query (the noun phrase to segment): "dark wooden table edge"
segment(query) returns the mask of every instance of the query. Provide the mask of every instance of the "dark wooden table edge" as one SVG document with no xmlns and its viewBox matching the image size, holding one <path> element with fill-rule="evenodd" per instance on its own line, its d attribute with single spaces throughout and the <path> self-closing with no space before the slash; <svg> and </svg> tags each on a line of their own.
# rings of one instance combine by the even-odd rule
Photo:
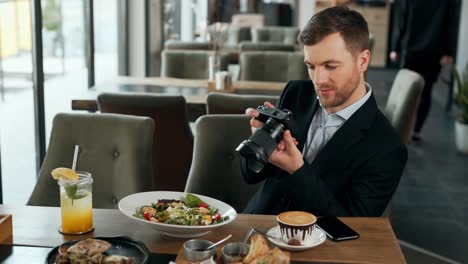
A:
<svg viewBox="0 0 468 264">
<path fill-rule="evenodd" d="M 97 101 L 93 99 L 73 99 L 71 105 L 71 109 L 73 110 L 77 110 L 86 111 L 90 113 L 95 113 L 100 110 L 99 109 Z M 187 103 L 187 118 L 189 122 L 195 122 L 197 118 L 201 116 L 206 114 L 206 104 L 202 103 Z"/>
</svg>

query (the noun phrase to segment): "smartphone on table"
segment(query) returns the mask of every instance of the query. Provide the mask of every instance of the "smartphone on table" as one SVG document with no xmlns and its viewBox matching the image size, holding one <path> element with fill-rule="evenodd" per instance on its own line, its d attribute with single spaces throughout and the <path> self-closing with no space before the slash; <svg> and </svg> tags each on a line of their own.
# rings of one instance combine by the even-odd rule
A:
<svg viewBox="0 0 468 264">
<path fill-rule="evenodd" d="M 344 223 L 336 217 L 328 216 L 323 217 L 319 217 L 317 220 L 317 227 L 323 231 L 328 237 L 334 241 L 341 241 L 359 238 L 359 234 Z"/>
</svg>

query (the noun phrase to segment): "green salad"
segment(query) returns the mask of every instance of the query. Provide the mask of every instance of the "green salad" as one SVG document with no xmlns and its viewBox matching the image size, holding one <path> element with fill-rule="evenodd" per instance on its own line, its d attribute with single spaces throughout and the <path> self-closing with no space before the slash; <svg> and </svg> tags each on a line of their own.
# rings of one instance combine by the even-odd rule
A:
<svg viewBox="0 0 468 264">
<path fill-rule="evenodd" d="M 223 222 L 229 219 L 229 216 L 222 217 L 217 208 L 213 208 L 196 196 L 191 194 L 187 194 L 185 200 L 185 201 L 170 199 L 161 199 L 150 205 L 144 205 L 137 208 L 136 212 L 133 216 L 153 222 L 179 225 L 198 226 L 211 225 Z"/>
</svg>

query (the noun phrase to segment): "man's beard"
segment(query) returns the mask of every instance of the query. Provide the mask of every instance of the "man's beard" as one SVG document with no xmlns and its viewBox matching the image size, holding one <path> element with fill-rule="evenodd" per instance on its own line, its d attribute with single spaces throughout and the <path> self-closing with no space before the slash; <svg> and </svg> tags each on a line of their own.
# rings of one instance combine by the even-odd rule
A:
<svg viewBox="0 0 468 264">
<path fill-rule="evenodd" d="M 345 103 L 352 95 L 357 88 L 359 84 L 359 80 L 358 78 L 356 79 L 352 79 L 348 82 L 346 86 L 347 86 L 346 89 L 336 89 L 336 87 L 332 85 L 323 85 L 318 88 L 317 88 L 316 92 L 319 97 L 320 104 L 324 107 L 328 108 L 332 107 L 336 107 L 341 105 Z M 334 94 L 333 97 L 327 96 L 322 96 L 320 93 L 320 89 L 332 89 Z"/>
</svg>

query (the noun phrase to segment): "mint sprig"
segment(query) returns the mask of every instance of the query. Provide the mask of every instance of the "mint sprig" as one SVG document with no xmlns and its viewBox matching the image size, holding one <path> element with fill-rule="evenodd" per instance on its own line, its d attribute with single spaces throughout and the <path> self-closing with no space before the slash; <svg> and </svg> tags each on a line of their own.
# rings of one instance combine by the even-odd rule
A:
<svg viewBox="0 0 468 264">
<path fill-rule="evenodd" d="M 67 185 L 65 186 L 65 190 L 67 194 L 67 195 L 72 201 L 72 206 L 74 201 L 75 200 L 80 199 L 86 196 L 86 194 L 77 194 L 77 192 L 78 186 L 75 184 L 70 184 L 72 185 Z"/>
</svg>

